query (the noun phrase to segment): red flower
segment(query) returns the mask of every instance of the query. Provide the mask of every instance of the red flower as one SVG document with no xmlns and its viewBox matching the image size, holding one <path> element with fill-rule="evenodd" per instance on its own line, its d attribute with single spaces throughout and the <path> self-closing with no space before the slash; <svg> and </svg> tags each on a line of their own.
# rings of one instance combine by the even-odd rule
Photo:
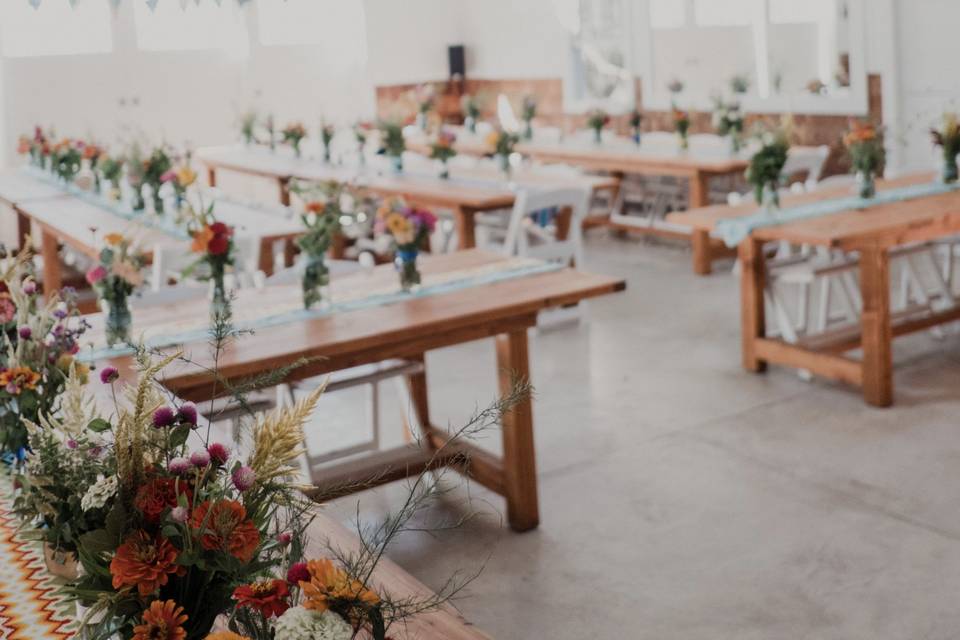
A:
<svg viewBox="0 0 960 640">
<path fill-rule="evenodd" d="M 289 607 L 289 593 L 286 581 L 278 579 L 260 581 L 247 585 L 243 585 L 235 589 L 233 596 L 239 606 L 244 606 L 254 609 L 266 617 L 281 616 Z"/>
<path fill-rule="evenodd" d="M 229 500 L 222 500 L 212 504 L 208 501 L 202 503 L 194 511 L 190 524 L 193 528 L 201 531 L 201 546 L 208 550 L 221 550 L 226 552 L 243 562 L 250 562 L 260 542 L 260 532 L 248 517 L 244 507 L 240 502 Z"/>
<path fill-rule="evenodd" d="M 113 588 L 136 587 L 140 596 L 144 597 L 153 593 L 168 582 L 169 574 L 183 575 L 186 568 L 176 564 L 178 553 L 176 548 L 163 536 L 152 536 L 141 529 L 129 535 L 123 543 L 118 547 L 110 564 Z"/>
<path fill-rule="evenodd" d="M 133 505 L 142 513 L 149 524 L 157 524 L 166 510 L 178 506 L 178 494 L 186 496 L 188 503 L 193 495 L 190 488 L 184 481 L 166 477 L 157 477 L 139 488 Z"/>
<path fill-rule="evenodd" d="M 208 242 L 207 249 L 210 254 L 217 256 L 225 254 L 228 250 L 229 246 L 229 241 L 228 236 L 221 234 L 217 234 Z"/>
<path fill-rule="evenodd" d="M 301 582 L 308 582 L 311 576 L 306 562 L 299 562 L 290 566 L 287 573 L 287 582 L 292 585 L 297 585 Z"/>
</svg>

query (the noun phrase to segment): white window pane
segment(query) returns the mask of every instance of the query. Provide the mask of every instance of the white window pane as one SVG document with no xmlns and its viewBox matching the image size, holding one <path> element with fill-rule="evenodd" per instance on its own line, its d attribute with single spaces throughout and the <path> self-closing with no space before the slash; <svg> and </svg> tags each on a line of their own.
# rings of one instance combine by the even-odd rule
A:
<svg viewBox="0 0 960 640">
<path fill-rule="evenodd" d="M 686 2 L 681 0 L 649 0 L 651 27 L 655 29 L 666 29 L 679 28 L 684 26 L 686 21 Z"/>
<path fill-rule="evenodd" d="M 805 0 L 801 2 L 794 0 L 769 0 L 769 21 L 774 24 L 787 24 L 796 23 L 819 22 L 830 16 L 834 10 L 834 0 Z"/>
<path fill-rule="evenodd" d="M 696 24 L 702 26 L 743 26 L 752 24 L 757 5 L 755 0 L 694 0 L 694 19 Z"/>
<path fill-rule="evenodd" d="M 111 12 L 108 1 L 81 1 L 72 10 L 68 0 L 46 0 L 36 10 L 25 0 L 3 0 L 0 4 L 0 41 L 3 56 L 14 57 L 107 53 L 112 50 Z"/>
<path fill-rule="evenodd" d="M 217 49 L 246 54 L 249 48 L 244 11 L 234 2 L 203 2 L 199 4 L 188 2 L 184 7 L 178 0 L 161 0 L 152 11 L 144 1 L 133 2 L 137 42 L 139 49 L 151 51 Z"/>
</svg>

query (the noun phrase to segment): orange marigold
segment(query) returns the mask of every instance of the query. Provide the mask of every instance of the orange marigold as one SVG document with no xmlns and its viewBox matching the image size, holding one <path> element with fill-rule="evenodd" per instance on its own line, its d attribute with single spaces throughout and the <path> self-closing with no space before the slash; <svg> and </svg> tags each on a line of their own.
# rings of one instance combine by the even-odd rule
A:
<svg viewBox="0 0 960 640">
<path fill-rule="evenodd" d="M 218 632 L 214 632 L 207 635 L 204 640 L 251 640 L 250 638 L 228 631 L 220 631 Z"/>
<path fill-rule="evenodd" d="M 183 613 L 183 608 L 178 606 L 174 600 L 161 601 L 156 599 L 143 614 L 142 623 L 134 628 L 134 634 L 132 640 L 185 640 L 186 632 L 182 626 L 189 617 Z"/>
<path fill-rule="evenodd" d="M 310 581 L 300 583 L 304 599 L 303 606 L 308 609 L 322 612 L 329 608 L 331 601 L 345 601 L 360 602 L 372 605 L 379 602 L 379 595 L 364 587 L 361 582 L 352 578 L 342 569 L 338 567 L 329 559 L 310 560 L 306 565 L 310 575 Z"/>
<path fill-rule="evenodd" d="M 27 367 L 15 367 L 0 372 L 0 388 L 3 388 L 12 395 L 18 395 L 22 390 L 26 389 L 33 390 L 41 378 L 40 374 Z"/>
<path fill-rule="evenodd" d="M 176 564 L 178 550 L 163 536 L 153 536 L 142 530 L 138 530 L 129 535 L 117 549 L 110 565 L 113 588 L 136 587 L 140 596 L 146 596 L 155 592 L 161 587 L 167 584 L 170 574 L 184 575 L 185 568 Z"/>
<path fill-rule="evenodd" d="M 201 531 L 201 545 L 208 550 L 224 550 L 243 562 L 250 562 L 260 542 L 260 533 L 253 522 L 247 518 L 245 507 L 240 502 L 229 500 L 222 500 L 212 504 L 208 501 L 202 503 L 195 509 L 191 521 L 192 527 Z"/>
<path fill-rule="evenodd" d="M 233 593 L 233 599 L 237 601 L 238 605 L 254 609 L 266 617 L 281 616 L 289 607 L 289 591 L 286 580 L 274 579 L 272 580 L 263 580 L 237 587 Z"/>
</svg>

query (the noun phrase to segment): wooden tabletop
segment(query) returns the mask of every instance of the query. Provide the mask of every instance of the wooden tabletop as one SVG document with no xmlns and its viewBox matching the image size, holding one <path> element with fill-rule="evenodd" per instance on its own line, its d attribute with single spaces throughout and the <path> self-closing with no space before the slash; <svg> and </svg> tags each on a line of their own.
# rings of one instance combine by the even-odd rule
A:
<svg viewBox="0 0 960 640">
<path fill-rule="evenodd" d="M 0 174 L 0 202 L 13 206 L 25 201 L 62 197 L 66 195 L 63 189 L 30 175 L 24 171 L 16 170 Z"/>
<path fill-rule="evenodd" d="M 502 333 L 508 325 L 530 326 L 538 311 L 625 289 L 625 283 L 622 279 L 563 269 L 463 289 L 448 293 L 420 297 L 375 307 L 333 314 L 304 321 L 260 329 L 228 346 L 219 363 L 221 375 L 231 379 L 239 379 L 287 365 L 302 357 L 321 359 L 297 370 L 291 378 L 303 378 L 356 365 L 421 354 L 427 350 Z M 475 249 L 451 254 L 422 257 L 422 270 L 425 274 L 485 265 L 505 258 Z M 200 398 L 209 393 L 209 376 L 195 367 L 170 366 L 163 384 L 186 398 Z M 134 318 L 135 323 L 163 322 L 193 314 L 203 318 L 209 313 L 207 301 L 192 301 L 174 307 L 160 307 Z M 204 365 L 212 365 L 206 344 L 187 348 L 192 357 Z M 374 268 L 374 278 L 397 278 L 391 264 Z M 257 292 L 241 293 L 235 305 L 256 304 Z M 359 286 L 367 286 L 368 274 L 358 273 L 343 278 L 356 280 Z M 116 358 L 112 363 L 120 368 L 131 366 L 130 358 Z M 101 321 L 95 316 L 91 316 L 95 332 Z"/>
</svg>

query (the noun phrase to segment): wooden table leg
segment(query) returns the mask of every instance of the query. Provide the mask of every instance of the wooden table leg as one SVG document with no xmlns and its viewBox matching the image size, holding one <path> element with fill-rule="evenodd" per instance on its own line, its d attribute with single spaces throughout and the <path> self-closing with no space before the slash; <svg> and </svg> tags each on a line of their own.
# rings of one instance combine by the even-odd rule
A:
<svg viewBox="0 0 960 640">
<path fill-rule="evenodd" d="M 408 419 L 404 421 L 408 432 L 407 435 L 410 440 L 422 436 L 425 446 L 435 448 L 443 444 L 435 441 L 431 438 L 432 424 L 430 418 L 427 386 L 426 367 L 421 372 L 406 375 L 407 387 L 411 402 L 411 408 L 418 423 L 419 433 L 415 435 Z M 418 360 L 424 365 L 424 356 L 422 355 L 417 358 L 408 358 L 412 360 Z"/>
<path fill-rule="evenodd" d="M 216 168 L 208 165 L 207 172 L 208 185 L 211 187 L 216 187 L 217 183 L 216 174 Z"/>
<path fill-rule="evenodd" d="M 690 209 L 708 206 L 710 204 L 709 195 L 709 183 L 710 175 L 699 171 L 690 177 L 689 196 L 689 207 Z"/>
<path fill-rule="evenodd" d="M 458 248 L 462 250 L 476 247 L 474 217 L 474 211 L 462 207 L 458 207 L 454 209 L 455 222 L 458 239 Z"/>
<path fill-rule="evenodd" d="M 702 275 L 709 275 L 712 271 L 712 255 L 709 231 L 698 229 L 693 229 L 692 234 L 693 269 L 695 274 Z"/>
<path fill-rule="evenodd" d="M 342 232 L 335 232 L 333 235 L 329 253 L 331 259 L 340 260 L 345 259 L 347 246 L 347 238 Z"/>
<path fill-rule="evenodd" d="M 765 337 L 765 308 L 764 304 L 765 270 L 764 258 L 762 249 L 763 243 L 748 237 L 739 246 L 739 257 L 741 268 L 741 311 L 742 333 L 742 356 L 744 368 L 749 371 L 762 372 L 766 370 L 766 362 L 757 358 L 755 352 L 755 339 Z"/>
<path fill-rule="evenodd" d="M 261 239 L 260 255 L 258 268 L 266 275 L 271 275 L 274 269 L 275 261 L 273 246 L 274 242 L 273 240 Z"/>
<path fill-rule="evenodd" d="M 57 236 L 44 229 L 42 233 L 41 252 L 43 259 L 43 282 L 44 296 L 49 299 L 62 288 L 62 275 Z"/>
<path fill-rule="evenodd" d="M 516 531 L 527 531 L 539 525 L 539 514 L 532 411 L 532 400 L 527 396 L 503 416 L 503 462 L 504 484 L 507 503 L 509 524 Z M 497 337 L 497 350 L 500 394 L 504 396 L 511 394 L 514 380 L 529 380 L 529 360 L 527 334 L 526 329 L 521 329 Z"/>
<path fill-rule="evenodd" d="M 285 177 L 280 177 L 278 180 L 279 193 L 280 203 L 284 206 L 290 206 L 291 200 L 289 186 L 289 178 Z"/>
<path fill-rule="evenodd" d="M 31 233 L 31 221 L 29 217 L 25 215 L 20 211 L 16 209 L 17 221 L 17 231 L 18 247 L 21 251 L 28 248 L 27 243 Z"/>
<path fill-rule="evenodd" d="M 891 346 L 892 338 L 890 311 L 889 257 L 885 248 L 877 246 L 868 246 L 860 249 L 860 272 L 863 307 L 861 319 L 862 327 L 863 377 L 863 393 L 865 401 L 873 406 L 884 407 L 890 406 L 893 401 L 892 356 Z"/>
</svg>

